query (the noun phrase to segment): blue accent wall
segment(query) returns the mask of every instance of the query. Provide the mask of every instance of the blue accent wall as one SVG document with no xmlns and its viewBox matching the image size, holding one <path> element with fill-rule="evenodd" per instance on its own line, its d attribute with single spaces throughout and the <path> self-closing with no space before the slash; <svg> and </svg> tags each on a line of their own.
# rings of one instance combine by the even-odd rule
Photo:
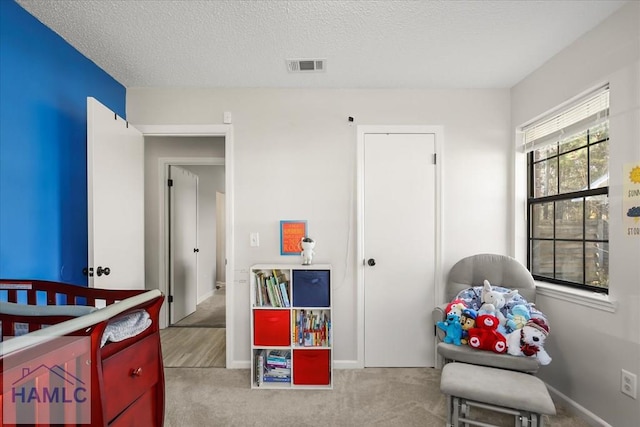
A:
<svg viewBox="0 0 640 427">
<path fill-rule="evenodd" d="M 0 278 L 50 280 L 85 285 L 88 279 L 81 273 L 87 262 L 86 101 L 87 96 L 94 97 L 119 115 L 125 117 L 126 90 L 123 86 L 12 0 L 0 0 Z"/>
</svg>

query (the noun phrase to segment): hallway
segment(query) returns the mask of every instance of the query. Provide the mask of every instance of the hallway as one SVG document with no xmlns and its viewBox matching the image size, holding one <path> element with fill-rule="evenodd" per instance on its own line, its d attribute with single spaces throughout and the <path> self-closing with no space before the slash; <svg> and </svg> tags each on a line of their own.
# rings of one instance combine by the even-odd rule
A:
<svg viewBox="0 0 640 427">
<path fill-rule="evenodd" d="M 220 328 L 226 328 L 225 306 L 226 292 L 226 287 L 222 286 L 220 289 L 216 289 L 213 295 L 197 305 L 195 312 L 171 326 L 176 327 L 197 327 Z"/>
<path fill-rule="evenodd" d="M 225 367 L 226 361 L 226 351 L 225 286 L 215 291 L 214 295 L 197 305 L 196 311 L 172 326 L 161 330 L 161 339 L 164 367 Z"/>
</svg>

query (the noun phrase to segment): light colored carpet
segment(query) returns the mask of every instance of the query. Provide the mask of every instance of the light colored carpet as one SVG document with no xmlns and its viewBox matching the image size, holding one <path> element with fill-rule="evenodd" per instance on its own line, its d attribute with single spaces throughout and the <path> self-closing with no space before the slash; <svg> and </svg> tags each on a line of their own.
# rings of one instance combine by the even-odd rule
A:
<svg viewBox="0 0 640 427">
<path fill-rule="evenodd" d="M 250 370 L 175 368 L 166 368 L 165 372 L 166 378 L 166 400 L 165 427 L 212 426 L 389 426 L 397 427 L 426 426 L 444 426 L 446 398 L 439 391 L 440 370 L 428 368 L 377 368 L 334 370 L 334 390 L 250 390 Z M 558 416 L 545 417 L 545 425 L 553 427 L 585 427 L 589 425 L 557 405 Z M 478 414 L 481 419 L 506 427 L 515 425 L 513 417 L 473 408 L 471 414 Z"/>
</svg>

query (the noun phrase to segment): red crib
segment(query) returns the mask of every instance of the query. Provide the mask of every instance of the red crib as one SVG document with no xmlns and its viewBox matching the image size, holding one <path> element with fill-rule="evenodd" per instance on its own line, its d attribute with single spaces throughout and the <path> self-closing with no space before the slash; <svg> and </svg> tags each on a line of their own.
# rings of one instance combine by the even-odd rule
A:
<svg viewBox="0 0 640 427">
<path fill-rule="evenodd" d="M 165 297 L 157 290 L 105 290 L 45 281 L 0 279 L 0 318 L 3 341 L 0 345 L 0 382 L 2 389 L 0 396 L 0 422 L 3 426 L 26 425 L 162 426 L 164 415 L 164 375 L 159 330 L 159 312 Z M 103 335 L 113 337 L 102 346 Z M 129 330 L 133 336 L 113 338 L 118 335 L 128 336 Z"/>
</svg>

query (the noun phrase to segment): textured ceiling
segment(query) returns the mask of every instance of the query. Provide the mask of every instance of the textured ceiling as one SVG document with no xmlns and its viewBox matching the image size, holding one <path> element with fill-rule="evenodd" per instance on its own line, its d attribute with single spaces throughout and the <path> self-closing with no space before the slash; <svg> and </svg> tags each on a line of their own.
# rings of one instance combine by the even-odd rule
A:
<svg viewBox="0 0 640 427">
<path fill-rule="evenodd" d="M 511 87 L 623 5 L 627 1 L 599 0 L 541 1 L 272 1 L 70 0 L 16 0 L 19 4 L 126 87 L 297 87 L 330 88 L 504 88 Z M 322 58 L 327 60 L 326 72 L 297 74 L 287 72 L 285 59 Z"/>
</svg>

